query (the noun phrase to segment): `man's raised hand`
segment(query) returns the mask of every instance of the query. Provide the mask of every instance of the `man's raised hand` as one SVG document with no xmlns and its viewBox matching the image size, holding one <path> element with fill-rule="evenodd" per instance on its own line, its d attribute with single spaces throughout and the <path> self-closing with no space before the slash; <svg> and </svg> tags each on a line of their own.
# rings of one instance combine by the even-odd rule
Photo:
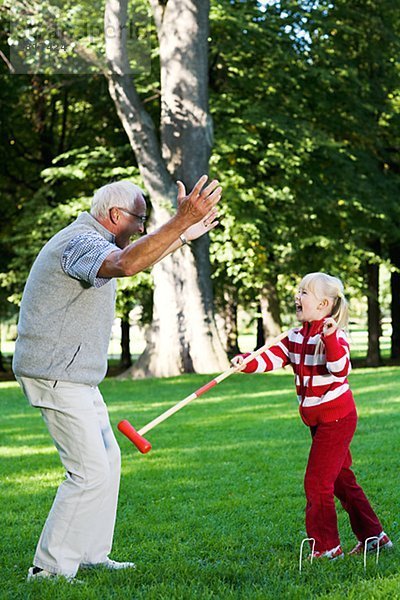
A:
<svg viewBox="0 0 400 600">
<path fill-rule="evenodd" d="M 197 223 L 206 218 L 210 213 L 215 205 L 219 202 L 222 193 L 222 189 L 217 180 L 213 180 L 205 186 L 208 180 L 207 175 L 203 175 L 197 182 L 190 193 L 186 195 L 186 189 L 184 185 L 181 181 L 177 181 L 178 190 L 177 201 L 177 216 L 182 216 L 187 221 L 189 226 Z"/>
</svg>

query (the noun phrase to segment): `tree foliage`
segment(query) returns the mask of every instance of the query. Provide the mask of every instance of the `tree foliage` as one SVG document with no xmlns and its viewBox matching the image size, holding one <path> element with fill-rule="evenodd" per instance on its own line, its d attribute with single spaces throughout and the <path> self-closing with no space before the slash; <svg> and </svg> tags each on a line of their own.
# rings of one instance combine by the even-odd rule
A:
<svg viewBox="0 0 400 600">
<path fill-rule="evenodd" d="M 393 11 L 387 2 L 351 3 L 333 2 L 271 2 L 262 15 L 254 2 L 232 2 L 231 19 L 222 23 L 221 16 L 231 3 L 218 3 L 214 9 L 212 33 L 213 68 L 211 78 L 216 136 L 216 144 L 213 167 L 223 175 L 228 200 L 226 204 L 225 229 L 214 234 L 213 255 L 219 292 L 226 286 L 238 288 L 242 300 L 256 303 L 264 282 L 277 280 L 283 300 L 291 281 L 305 271 L 324 269 L 344 277 L 345 283 L 364 289 L 363 264 L 371 260 L 382 260 L 387 257 L 390 239 L 398 239 L 399 229 L 396 190 L 398 180 L 396 132 L 389 124 L 398 122 L 398 49 L 399 9 Z M 379 250 L 373 243 L 378 237 L 381 243 Z"/>
<path fill-rule="evenodd" d="M 340 0 L 290 0 L 259 2 L 252 0 L 212 0 L 210 16 L 209 69 L 210 108 L 214 126 L 214 146 L 209 167 L 225 186 L 220 225 L 212 234 L 211 254 L 217 306 L 222 315 L 229 302 L 257 309 L 263 297 L 280 304 L 280 314 L 287 314 L 297 278 L 306 271 L 326 270 L 343 278 L 346 286 L 365 294 L 369 266 L 384 261 L 400 269 L 400 211 L 397 195 L 400 160 L 399 122 L 400 116 L 399 53 L 400 7 L 387 0 L 355 2 Z M 104 50 L 101 38 L 102 14 L 97 5 L 47 2 L 30 4 L 41 17 L 34 22 L 39 32 L 47 25 L 42 15 L 54 5 L 77 28 L 85 10 L 97 32 L 86 49 L 90 53 L 77 69 L 86 69 L 86 76 L 44 74 L 1 75 L 0 100 L 3 106 L 1 162 L 4 218 L 0 227 L 2 292 L 18 302 L 30 264 L 41 244 L 88 203 L 94 188 L 115 178 L 128 178 L 141 182 L 138 168 L 107 92 L 107 84 L 102 73 L 103 59 L 92 70 L 94 52 L 101 58 Z M 161 12 L 179 0 L 149 3 L 143 0 L 133 5 L 141 27 L 137 39 L 146 52 L 152 39 L 151 69 L 138 70 L 133 52 L 129 56 L 138 95 L 157 132 L 162 120 L 159 49 L 156 23 L 147 18 L 152 4 Z M 122 316 L 132 307 L 131 298 L 145 305 L 144 318 L 150 320 L 150 281 L 148 273 L 134 290 L 124 281 L 117 305 Z M 7 55 L 7 27 L 1 39 L 1 50 Z M 166 128 L 155 135 L 168 135 Z"/>
</svg>

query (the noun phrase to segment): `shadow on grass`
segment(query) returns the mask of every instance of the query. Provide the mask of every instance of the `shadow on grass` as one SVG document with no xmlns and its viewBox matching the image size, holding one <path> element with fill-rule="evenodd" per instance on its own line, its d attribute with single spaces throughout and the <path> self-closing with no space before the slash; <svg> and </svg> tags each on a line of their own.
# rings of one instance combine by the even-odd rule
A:
<svg viewBox="0 0 400 600">
<path fill-rule="evenodd" d="M 148 455 L 140 455 L 128 440 L 116 432 L 123 454 L 123 474 L 113 556 L 118 559 L 132 559 L 138 564 L 135 573 L 105 573 L 100 571 L 78 574 L 84 581 L 82 590 L 62 584 L 27 587 L 23 580 L 57 486 L 63 478 L 63 470 L 38 411 L 30 408 L 15 384 L 0 384 L 3 414 L 1 455 L 3 511 L 2 545 L 7 550 L 3 570 L 3 598 L 66 598 L 205 599 L 326 598 L 391 597 L 400 587 L 398 570 L 399 552 L 381 558 L 377 569 L 369 559 L 367 573 L 363 571 L 362 558 L 331 564 L 305 564 L 302 576 L 298 572 L 298 551 L 301 539 L 305 536 L 303 478 L 310 442 L 309 432 L 299 419 L 291 372 L 250 377 L 234 376 L 147 434 L 154 447 Z M 400 369 L 391 369 L 356 371 L 351 377 L 360 416 L 359 426 L 352 447 L 356 472 L 385 526 L 398 544 L 399 411 Z M 114 424 L 127 417 L 138 428 L 209 380 L 208 376 L 183 376 L 167 380 L 104 382 L 102 388 Z M 345 512 L 339 508 L 339 525 L 344 547 L 348 551 L 355 542 Z"/>
</svg>

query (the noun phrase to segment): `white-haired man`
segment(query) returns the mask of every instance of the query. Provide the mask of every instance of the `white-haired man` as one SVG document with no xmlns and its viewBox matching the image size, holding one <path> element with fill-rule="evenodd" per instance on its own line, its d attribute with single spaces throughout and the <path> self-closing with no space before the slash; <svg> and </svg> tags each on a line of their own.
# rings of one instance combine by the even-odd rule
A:
<svg viewBox="0 0 400 600">
<path fill-rule="evenodd" d="M 109 558 L 113 538 L 120 478 L 120 451 L 110 425 L 107 409 L 98 387 L 106 373 L 108 346 L 114 314 L 116 277 L 132 276 L 153 264 L 188 241 L 198 237 L 216 226 L 216 205 L 221 195 L 221 188 L 215 180 L 208 183 L 207 176 L 202 176 L 188 196 L 183 184 L 178 182 L 177 213 L 158 229 L 131 242 L 132 236 L 143 234 L 146 217 L 146 203 L 141 189 L 129 182 L 115 182 L 100 188 L 94 195 L 90 214 L 82 213 L 72 224 L 58 232 L 42 249 L 34 262 L 24 290 L 19 317 L 18 334 L 13 362 L 14 373 L 31 405 L 39 408 L 57 449 L 67 475 L 59 488 L 38 543 L 32 567 L 28 571 L 28 580 L 61 576 L 73 580 L 79 568 L 101 566 L 110 569 L 134 568 L 131 562 L 117 562 Z"/>
</svg>

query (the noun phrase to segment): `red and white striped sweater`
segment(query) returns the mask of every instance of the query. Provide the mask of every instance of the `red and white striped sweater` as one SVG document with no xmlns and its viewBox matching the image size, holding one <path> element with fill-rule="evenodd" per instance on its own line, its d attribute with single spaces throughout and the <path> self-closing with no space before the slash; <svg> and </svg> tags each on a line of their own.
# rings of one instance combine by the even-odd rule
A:
<svg viewBox="0 0 400 600">
<path fill-rule="evenodd" d="M 271 371 L 291 364 L 294 372 L 300 414 L 305 424 L 311 426 L 321 423 L 334 421 L 347 415 L 355 408 L 353 396 L 348 383 L 347 377 L 351 370 L 349 345 L 343 331 L 339 330 L 328 336 L 322 335 L 323 320 L 303 324 L 302 328 L 294 328 L 289 331 L 288 336 L 247 364 L 243 371 L 247 373 Z M 323 343 L 320 353 L 315 354 L 316 345 L 321 338 Z"/>
</svg>

